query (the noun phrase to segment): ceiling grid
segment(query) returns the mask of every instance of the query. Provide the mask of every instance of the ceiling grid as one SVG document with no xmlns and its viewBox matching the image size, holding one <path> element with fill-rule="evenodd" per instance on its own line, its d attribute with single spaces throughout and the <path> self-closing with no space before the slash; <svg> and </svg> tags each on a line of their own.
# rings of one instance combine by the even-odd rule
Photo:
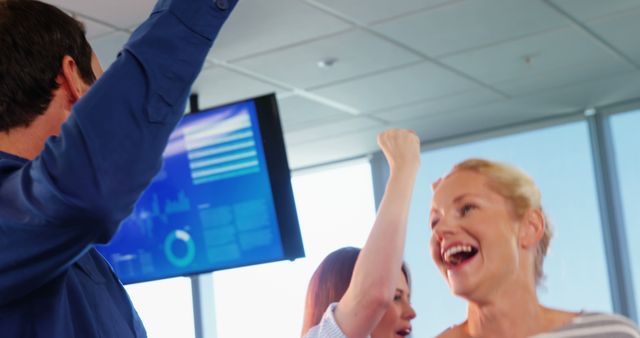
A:
<svg viewBox="0 0 640 338">
<path fill-rule="evenodd" d="M 640 0 L 241 0 L 235 12 L 223 29 L 208 59 L 210 65 L 205 68 L 192 89 L 200 95 L 202 108 L 271 92 L 277 93 L 290 163 L 294 169 L 360 156 L 377 150 L 375 135 L 389 126 L 414 128 L 424 141 L 536 120 L 640 97 L 640 50 L 635 37 L 640 30 Z M 147 16 L 155 0 L 46 0 L 73 14 L 86 24 L 88 37 L 104 66 L 108 66 L 135 27 Z"/>
</svg>

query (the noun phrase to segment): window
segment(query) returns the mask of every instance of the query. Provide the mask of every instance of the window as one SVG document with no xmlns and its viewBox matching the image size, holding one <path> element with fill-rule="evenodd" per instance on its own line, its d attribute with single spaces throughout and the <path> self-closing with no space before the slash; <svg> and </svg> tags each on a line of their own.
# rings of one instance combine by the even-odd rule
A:
<svg viewBox="0 0 640 338">
<path fill-rule="evenodd" d="M 148 337 L 161 338 L 190 337 L 194 337 L 194 330 L 193 311 L 191 289 L 191 282 L 189 278 L 181 277 L 128 285 L 125 287 L 145 326 Z"/>
<path fill-rule="evenodd" d="M 636 310 L 640 304 L 640 209 L 638 205 L 640 202 L 640 161 L 638 149 L 640 145 L 640 140 L 637 133 L 640 126 L 640 109 L 632 112 L 621 114 L 616 114 L 611 117 L 611 123 L 616 162 L 622 200 L 623 213 L 628 248 L 630 252 L 630 259 L 636 304 Z"/>
<path fill-rule="evenodd" d="M 463 320 L 466 313 L 466 303 L 451 294 L 440 272 L 436 270 L 429 253 L 428 243 L 431 233 L 427 223 L 431 197 L 431 183 L 449 171 L 454 164 L 471 157 L 484 158 L 506 162 L 517 166 L 533 177 L 542 192 L 543 206 L 550 219 L 555 232 L 545 263 L 544 270 L 547 277 L 538 293 L 541 302 L 546 305 L 568 310 L 611 311 L 608 276 L 595 187 L 592 160 L 586 123 L 580 122 L 429 151 L 422 154 L 422 166 L 418 179 L 412 207 L 406 257 L 412 272 L 414 290 L 412 297 L 418 316 L 414 322 L 415 336 L 434 336 L 446 328 Z"/>
<path fill-rule="evenodd" d="M 313 272 L 322 259 L 333 250 L 345 246 L 362 246 L 373 223 L 375 212 L 370 167 L 364 160 L 342 166 L 293 175 L 293 186 L 306 254 L 306 258 L 290 262 L 280 262 L 217 272 L 213 275 L 215 292 L 216 322 L 219 337 L 230 338 L 261 337 L 300 337 L 307 284 Z"/>
</svg>

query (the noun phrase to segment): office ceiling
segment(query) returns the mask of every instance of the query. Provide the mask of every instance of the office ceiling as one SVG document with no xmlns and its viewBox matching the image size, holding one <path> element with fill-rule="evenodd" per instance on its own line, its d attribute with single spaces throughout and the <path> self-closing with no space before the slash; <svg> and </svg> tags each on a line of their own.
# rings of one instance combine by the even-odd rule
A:
<svg viewBox="0 0 640 338">
<path fill-rule="evenodd" d="M 290 164 L 293 169 L 355 157 L 376 151 L 375 134 L 388 127 L 414 128 L 424 142 L 574 112 L 640 97 L 640 0 L 297 0 L 241 0 L 221 33 L 193 90 L 200 95 L 200 106 L 205 107 L 272 92 L 277 93 Z M 105 67 L 111 63 L 130 33 L 147 15 L 154 4 L 154 0 L 47 0 L 75 15 L 87 25 L 89 39 Z"/>
</svg>

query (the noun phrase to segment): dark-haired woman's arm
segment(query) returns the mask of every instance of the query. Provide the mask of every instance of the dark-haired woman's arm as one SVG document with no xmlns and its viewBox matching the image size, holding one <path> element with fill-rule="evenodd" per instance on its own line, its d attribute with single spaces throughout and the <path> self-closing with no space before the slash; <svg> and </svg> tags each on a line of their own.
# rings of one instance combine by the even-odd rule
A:
<svg viewBox="0 0 640 338">
<path fill-rule="evenodd" d="M 398 129 L 389 129 L 378 136 L 378 143 L 389 164 L 390 176 L 373 227 L 356 263 L 350 285 L 335 309 L 335 320 L 345 335 L 350 338 L 365 338 L 371 333 L 393 300 L 395 289 L 400 280 L 405 243 L 408 213 L 414 185 L 420 162 L 420 142 L 416 134 L 411 131 Z"/>
</svg>

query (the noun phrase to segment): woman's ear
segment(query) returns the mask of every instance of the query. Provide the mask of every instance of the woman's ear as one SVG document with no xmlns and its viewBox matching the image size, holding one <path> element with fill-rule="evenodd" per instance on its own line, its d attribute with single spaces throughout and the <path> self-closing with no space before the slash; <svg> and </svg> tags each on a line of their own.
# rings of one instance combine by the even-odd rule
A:
<svg viewBox="0 0 640 338">
<path fill-rule="evenodd" d="M 65 55 L 62 60 L 61 69 L 56 79 L 61 89 L 67 93 L 67 96 L 71 104 L 75 103 L 88 89 L 90 87 L 84 81 L 81 76 L 77 64 L 73 58 L 68 55 Z"/>
<path fill-rule="evenodd" d="M 538 243 L 544 234 L 546 226 L 545 218 L 540 208 L 535 208 L 527 211 L 523 217 L 519 233 L 519 245 L 523 248 L 527 248 L 536 247 Z"/>
</svg>

